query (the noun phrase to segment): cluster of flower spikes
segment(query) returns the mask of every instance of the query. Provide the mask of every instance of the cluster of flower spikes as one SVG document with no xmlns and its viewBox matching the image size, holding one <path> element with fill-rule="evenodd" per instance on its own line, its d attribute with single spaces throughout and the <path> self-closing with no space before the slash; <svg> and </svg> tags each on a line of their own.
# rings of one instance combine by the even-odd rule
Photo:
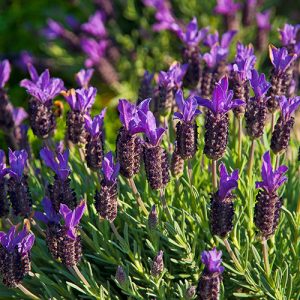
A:
<svg viewBox="0 0 300 300">
<path fill-rule="evenodd" d="M 0 64 L 0 128 L 4 133 L 8 144 L 13 150 L 17 150 L 26 149 L 29 154 L 30 149 L 27 136 L 28 126 L 22 123 L 28 116 L 25 110 L 21 107 L 14 107 L 10 101 L 5 87 L 10 77 L 11 69 L 10 64 L 8 60 L 3 60 Z"/>
<path fill-rule="evenodd" d="M 45 212 L 35 212 L 35 218 L 45 223 L 46 225 L 46 243 L 49 251 L 54 259 L 59 259 L 62 263 L 68 267 L 76 266 L 82 257 L 82 252 L 81 239 L 79 233 L 79 222 L 83 215 L 86 208 L 86 203 L 82 200 L 79 205 L 72 210 L 66 204 L 60 204 L 60 208 L 58 213 L 54 208 L 51 200 L 46 197 L 41 201 Z M 64 224 L 60 224 L 63 219 Z"/>
</svg>

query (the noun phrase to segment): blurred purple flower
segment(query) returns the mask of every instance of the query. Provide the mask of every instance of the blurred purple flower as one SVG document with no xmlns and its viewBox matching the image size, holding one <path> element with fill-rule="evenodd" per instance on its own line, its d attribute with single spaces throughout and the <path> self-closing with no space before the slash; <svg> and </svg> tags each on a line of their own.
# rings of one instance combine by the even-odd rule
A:
<svg viewBox="0 0 300 300">
<path fill-rule="evenodd" d="M 114 183 L 116 180 L 118 176 L 120 168 L 120 164 L 117 162 L 115 165 L 114 162 L 112 152 L 108 152 L 104 157 L 104 159 L 102 165 L 103 173 L 105 180 L 109 183 Z"/>
<path fill-rule="evenodd" d="M 44 148 L 40 150 L 40 155 L 46 165 L 47 166 L 52 169 L 59 178 L 64 181 L 66 180 L 70 173 L 70 168 L 68 165 L 69 151 L 68 149 L 63 152 L 64 153 L 59 153 L 58 151 L 54 152 L 45 147 Z"/>
<path fill-rule="evenodd" d="M 64 88 L 64 84 L 62 80 L 58 78 L 50 78 L 50 74 L 47 68 L 39 77 L 36 70 L 33 65 L 29 64 L 28 69 L 31 79 L 31 80 L 27 79 L 23 79 L 20 84 L 20 86 L 25 88 L 28 93 L 35 98 L 43 103 L 53 100 Z"/>
<path fill-rule="evenodd" d="M 287 172 L 288 169 L 289 168 L 283 165 L 281 167 L 280 165 L 278 169 L 273 171 L 269 150 L 263 155 L 263 162 L 261 171 L 262 181 L 260 182 L 256 182 L 256 189 L 260 188 L 264 190 L 268 193 L 271 194 L 275 192 L 287 179 L 287 177 L 283 175 Z"/>
<path fill-rule="evenodd" d="M 239 106 L 244 105 L 245 105 L 245 102 L 241 100 L 237 99 L 236 100 L 232 100 L 233 96 L 233 92 L 232 90 L 228 90 L 228 77 L 224 76 L 216 85 L 215 89 L 214 89 L 212 97 L 212 101 L 196 96 L 199 105 L 202 106 L 206 107 L 210 110 L 211 110 L 214 115 L 223 114 L 227 113 L 230 110 Z"/>
<path fill-rule="evenodd" d="M 61 217 L 57 214 L 52 205 L 52 203 L 50 199 L 46 197 L 41 201 L 44 211 L 44 212 L 35 211 L 34 217 L 38 220 L 43 222 L 46 224 L 53 223 L 58 224 L 60 221 Z"/>
<path fill-rule="evenodd" d="M 48 19 L 47 22 L 47 27 L 43 29 L 42 33 L 47 39 L 52 40 L 62 36 L 64 34 L 65 28 L 58 22 L 52 19 Z"/>
<path fill-rule="evenodd" d="M 72 211 L 72 210 L 68 208 L 68 206 L 64 204 L 60 204 L 60 208 L 59 212 L 60 214 L 63 218 L 65 222 L 65 226 L 68 228 L 67 233 L 68 237 L 69 237 L 74 240 L 76 239 L 76 230 L 79 223 L 83 215 L 86 208 L 86 202 L 82 200 L 78 206 Z"/>
<path fill-rule="evenodd" d="M 93 66 L 97 66 L 97 63 L 98 65 L 100 59 L 104 56 L 108 45 L 108 40 L 104 40 L 96 41 L 95 39 L 89 38 L 85 38 L 81 40 L 81 44 L 82 50 L 86 53 L 88 57 L 85 61 L 85 66 L 88 68 Z"/>
<path fill-rule="evenodd" d="M 120 99 L 119 102 L 118 106 L 118 110 L 120 114 L 120 120 L 125 129 L 131 134 L 140 133 L 138 132 L 143 132 L 143 127 L 141 123 L 141 121 L 138 114 L 138 111 L 141 111 L 145 113 L 149 110 L 149 106 L 151 99 L 147 99 L 143 100 L 137 107 L 136 105 L 131 103 L 125 99 Z"/>
<path fill-rule="evenodd" d="M 78 85 L 83 88 L 88 88 L 88 86 L 94 72 L 94 69 L 90 68 L 92 69 L 82 69 L 78 72 L 75 75 L 75 79 Z"/>
<path fill-rule="evenodd" d="M 219 167 L 220 179 L 220 183 L 218 193 L 219 198 L 223 200 L 224 199 L 225 199 L 232 190 L 238 187 L 239 172 L 238 170 L 234 170 L 231 175 L 228 173 L 226 167 L 222 162 Z"/>
<path fill-rule="evenodd" d="M 233 15 L 240 9 L 241 5 L 238 3 L 236 3 L 232 0 L 217 0 L 217 4 L 215 8 L 215 12 L 218 14 L 225 15 Z"/>
<path fill-rule="evenodd" d="M 236 52 L 235 61 L 236 62 L 240 60 L 245 60 L 250 57 L 254 55 L 254 49 L 252 44 L 246 45 L 242 44 L 241 42 L 237 42 L 236 48 Z"/>
<path fill-rule="evenodd" d="M 174 119 L 178 119 L 188 123 L 192 121 L 197 115 L 201 114 L 201 112 L 197 109 L 198 105 L 196 98 L 192 96 L 188 97 L 185 101 L 182 90 L 178 90 L 175 96 L 176 102 L 180 112 L 175 112 L 174 115 Z"/>
<path fill-rule="evenodd" d="M 259 73 L 255 70 L 254 69 L 250 72 L 252 72 L 250 80 L 250 84 L 254 92 L 255 96 L 257 99 L 261 99 L 263 95 L 265 95 L 271 86 L 271 84 L 270 83 L 266 81 L 264 72 L 259 75 Z"/>
<path fill-rule="evenodd" d="M 8 170 L 9 174 L 17 178 L 22 178 L 24 169 L 27 161 L 28 155 L 26 151 L 24 150 L 20 150 L 12 151 L 10 148 L 9 151 L 9 161 L 10 167 Z"/>
<path fill-rule="evenodd" d="M 275 47 L 271 45 L 269 47 L 269 53 L 270 59 L 273 65 L 276 72 L 279 73 L 284 73 L 290 65 L 297 57 L 297 55 L 295 54 L 288 54 L 288 53 L 287 49 L 283 47 L 278 49 Z"/>
<path fill-rule="evenodd" d="M 299 107 L 300 103 L 300 96 L 292 97 L 293 98 L 288 98 L 285 96 L 279 96 L 281 97 L 277 97 L 277 99 L 279 102 L 280 107 L 281 111 L 281 115 L 284 121 L 287 122 L 291 117 L 291 116 L 295 110 Z"/>
<path fill-rule="evenodd" d="M 74 90 L 75 89 L 72 89 L 66 92 L 64 90 L 62 93 L 69 105 L 72 110 L 75 111 L 86 112 L 90 110 L 92 106 L 95 101 L 97 90 L 97 89 L 93 87 L 89 87 L 88 89 L 83 88 Z"/>
<path fill-rule="evenodd" d="M 219 44 L 221 48 L 228 49 L 230 45 L 232 40 L 237 33 L 237 31 L 235 30 L 229 30 L 222 35 L 221 40 L 219 40 L 219 33 L 220 32 L 216 31 L 212 34 L 207 34 L 207 35 L 204 40 L 203 44 L 211 48 L 212 47 L 216 44 Z"/>
<path fill-rule="evenodd" d="M 268 32 L 271 28 L 270 19 L 271 14 L 271 10 L 267 10 L 265 11 L 260 13 L 256 13 L 256 19 L 258 28 L 262 30 L 268 30 Z"/>
<path fill-rule="evenodd" d="M 96 11 L 95 14 L 91 15 L 89 18 L 88 22 L 81 25 L 82 30 L 92 35 L 97 38 L 102 38 L 106 36 L 108 34 L 107 33 L 104 22 L 105 21 L 105 17 L 104 13 L 100 11 Z"/>
<path fill-rule="evenodd" d="M 6 161 L 5 153 L 1 148 L 0 151 L 0 179 L 4 177 L 8 172 L 8 169 L 6 167 L 5 159 Z"/>
<path fill-rule="evenodd" d="M 13 108 L 12 115 L 14 123 L 15 128 L 16 127 L 20 125 L 21 125 L 21 124 L 28 116 L 27 112 L 21 107 L 16 107 L 18 108 Z"/>
<path fill-rule="evenodd" d="M 16 248 L 17 250 L 22 256 L 24 255 L 31 250 L 35 240 L 35 237 L 33 233 L 28 233 L 27 229 L 24 225 L 24 227 L 18 234 L 16 231 L 17 226 L 12 226 L 7 233 L 0 231 L 0 244 L 9 252 L 14 252 Z"/>
<path fill-rule="evenodd" d="M 202 262 L 205 266 L 206 271 L 210 273 L 217 273 L 215 272 L 221 273 L 224 271 L 224 267 L 222 266 L 221 265 L 222 261 L 221 256 L 222 258 L 222 251 L 217 251 L 216 247 L 215 249 L 214 247 L 213 250 L 207 251 L 203 251 L 201 255 L 201 260 Z"/>
<path fill-rule="evenodd" d="M 8 60 L 4 60 L 0 62 L 0 89 L 3 89 L 5 85 L 9 79 L 11 71 L 11 67 L 9 62 Z"/>
<path fill-rule="evenodd" d="M 181 29 L 177 31 L 177 34 L 183 43 L 188 47 L 192 47 L 196 46 L 204 39 L 207 34 L 209 29 L 207 28 L 198 29 L 198 25 L 196 17 L 194 17 L 186 27 L 185 31 L 184 33 Z"/>
<path fill-rule="evenodd" d="M 87 116 L 86 115 L 85 122 L 85 127 L 93 139 L 94 138 L 99 137 L 103 130 L 103 123 L 106 112 L 106 108 L 104 108 L 101 112 L 101 113 L 97 115 L 92 119 L 91 117 Z"/>
<path fill-rule="evenodd" d="M 285 24 L 283 28 L 278 30 L 280 34 L 280 36 L 281 42 L 283 46 L 288 46 L 293 45 L 296 47 L 294 48 L 296 55 L 300 54 L 300 41 L 298 44 L 297 41 L 297 34 L 300 29 L 300 24 L 294 26 L 289 24 Z"/>
</svg>

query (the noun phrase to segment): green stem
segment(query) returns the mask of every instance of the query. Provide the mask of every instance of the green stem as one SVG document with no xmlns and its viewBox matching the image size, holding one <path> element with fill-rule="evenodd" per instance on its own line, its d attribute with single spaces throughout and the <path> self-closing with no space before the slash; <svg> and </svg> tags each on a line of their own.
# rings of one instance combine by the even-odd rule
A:
<svg viewBox="0 0 300 300">
<path fill-rule="evenodd" d="M 166 190 L 162 189 L 160 191 L 160 196 L 163 207 L 163 208 L 165 211 L 169 220 L 172 221 L 173 221 L 173 218 L 171 214 L 168 206 L 166 200 L 165 195 L 165 191 Z"/>
<path fill-rule="evenodd" d="M 86 287 L 90 288 L 90 285 L 85 278 L 76 265 L 72 267 L 74 271 L 78 277 L 84 284 Z"/>
<path fill-rule="evenodd" d="M 270 269 L 269 261 L 268 250 L 267 240 L 264 236 L 262 240 L 262 247 L 264 263 L 266 273 L 269 278 L 271 272 Z"/>
<path fill-rule="evenodd" d="M 137 202 L 137 203 L 140 207 L 146 216 L 148 216 L 149 213 L 145 206 L 143 201 L 141 197 L 139 192 L 138 191 L 133 178 L 129 178 L 128 181 L 129 184 L 133 192 L 135 198 Z"/>
<path fill-rule="evenodd" d="M 21 284 L 20 283 L 17 287 L 26 295 L 32 299 L 36 299 L 38 300 L 41 299 L 32 293 Z"/>
<path fill-rule="evenodd" d="M 273 133 L 275 125 L 275 112 L 273 112 L 271 116 L 271 133 Z"/>
<path fill-rule="evenodd" d="M 235 265 L 239 271 L 239 272 L 244 273 L 244 269 L 241 265 L 233 251 L 226 237 L 225 239 L 223 239 L 224 244 L 227 250 L 227 251 Z"/>
<path fill-rule="evenodd" d="M 250 150 L 249 159 L 248 172 L 248 176 L 249 180 L 251 179 L 252 175 L 252 171 L 254 162 L 254 158 L 255 144 L 255 139 L 252 139 Z"/>
<path fill-rule="evenodd" d="M 276 171 L 279 167 L 280 161 L 280 155 L 278 154 L 276 154 L 275 161 L 275 169 Z"/>
<path fill-rule="evenodd" d="M 126 241 L 122 238 L 114 224 L 113 221 L 111 222 L 110 223 L 111 228 L 117 239 L 121 244 L 124 244 L 125 242 Z"/>
<path fill-rule="evenodd" d="M 239 117 L 238 120 L 238 161 L 239 165 L 241 163 L 242 151 L 242 117 Z"/>
<path fill-rule="evenodd" d="M 212 160 L 212 180 L 213 190 L 216 191 L 217 191 L 218 187 L 217 180 L 217 162 L 216 160 Z"/>
</svg>

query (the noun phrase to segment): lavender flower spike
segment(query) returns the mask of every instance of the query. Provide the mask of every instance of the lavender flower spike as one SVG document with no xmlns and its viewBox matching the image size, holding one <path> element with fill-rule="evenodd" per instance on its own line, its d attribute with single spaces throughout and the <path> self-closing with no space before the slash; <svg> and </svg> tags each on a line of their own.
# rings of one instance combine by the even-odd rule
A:
<svg viewBox="0 0 300 300">
<path fill-rule="evenodd" d="M 5 153 L 4 151 L 0 149 L 0 216 L 1 218 L 4 217 L 8 216 L 9 212 L 9 204 L 7 195 L 6 182 L 5 176 L 8 172 L 8 169 L 6 168 L 5 159 Z"/>
<path fill-rule="evenodd" d="M 215 12 L 222 15 L 233 15 L 240 9 L 240 5 L 239 3 L 235 3 L 234 0 L 217 0 L 217 5 L 215 8 Z"/>
<path fill-rule="evenodd" d="M 291 47 L 293 48 L 288 50 L 291 50 L 293 54 L 294 53 L 299 54 L 298 52 L 293 52 L 296 50 L 300 51 L 300 43 L 297 44 L 297 34 L 300 29 L 300 24 L 299 24 L 295 26 L 289 24 L 285 24 L 283 28 L 278 30 L 280 34 L 280 37 L 282 45 L 287 47 L 287 48 Z"/>
<path fill-rule="evenodd" d="M 17 108 L 13 108 L 12 115 L 14 123 L 15 128 L 16 127 L 20 126 L 23 121 L 27 118 L 28 118 L 28 114 L 27 113 L 24 109 L 23 107 L 15 107 Z"/>
<path fill-rule="evenodd" d="M 68 177 L 70 173 L 70 169 L 68 165 L 69 152 L 68 148 L 64 153 L 56 153 L 56 156 L 52 151 L 45 147 L 40 151 L 40 155 L 41 157 L 44 161 L 47 166 L 53 170 L 60 180 L 65 181 Z"/>
<path fill-rule="evenodd" d="M 90 16 L 88 22 L 81 25 L 81 28 L 86 32 L 92 35 L 97 38 L 104 38 L 107 34 L 107 33 L 104 22 L 105 21 L 105 17 L 104 13 L 100 11 L 96 11 L 95 14 Z"/>
<path fill-rule="evenodd" d="M 46 224 L 57 224 L 59 223 L 61 218 L 60 217 L 54 209 L 51 201 L 49 198 L 45 197 L 42 201 L 42 205 L 44 210 L 44 214 L 43 212 L 36 211 L 34 215 L 34 217 L 38 220 L 43 222 Z"/>
<path fill-rule="evenodd" d="M 72 211 L 67 205 L 63 204 L 60 205 L 60 209 L 59 212 L 60 214 L 63 218 L 65 222 L 65 226 L 67 227 L 67 233 L 68 237 L 74 240 L 76 239 L 77 235 L 77 228 L 86 208 L 86 202 L 82 200 L 78 206 Z"/>
<path fill-rule="evenodd" d="M 77 73 L 75 75 L 75 79 L 77 83 L 81 88 L 85 88 L 87 89 L 89 85 L 89 83 L 91 79 L 94 72 L 94 69 L 90 68 L 91 69 L 82 69 Z"/>
<path fill-rule="evenodd" d="M 289 121 L 293 112 L 296 111 L 300 104 L 300 96 L 295 97 L 291 98 L 288 98 L 284 96 L 280 96 L 282 97 L 279 97 L 279 103 L 281 111 L 281 116 L 285 122 Z"/>
<path fill-rule="evenodd" d="M 217 251 L 215 247 L 213 250 L 207 251 L 203 251 L 201 257 L 202 262 L 205 266 L 198 283 L 197 290 L 197 294 L 200 299 L 218 299 L 220 291 L 220 286 L 222 279 L 222 273 L 225 267 L 221 266 L 222 261 L 221 257 L 223 252 Z"/>
<path fill-rule="evenodd" d="M 261 172 L 262 181 L 256 181 L 255 185 L 257 189 L 262 189 L 266 192 L 270 194 L 274 194 L 279 188 L 287 179 L 287 177 L 283 175 L 287 172 L 288 169 L 289 168 L 283 165 L 279 167 L 277 170 L 273 170 L 271 160 L 270 153 L 268 150 L 263 156 L 263 162 Z"/>
<path fill-rule="evenodd" d="M 0 62 L 0 89 L 3 89 L 5 85 L 9 79 L 11 71 L 11 67 L 9 62 L 8 60 L 4 60 Z"/>
<path fill-rule="evenodd" d="M 99 137 L 101 135 L 103 127 L 103 123 L 106 112 L 106 108 L 104 108 L 101 112 L 100 114 L 96 115 L 93 119 L 88 116 L 86 117 L 85 122 L 85 126 L 87 130 L 89 133 L 90 137 L 95 138 Z"/>
<path fill-rule="evenodd" d="M 226 167 L 222 162 L 219 168 L 220 176 L 220 186 L 218 191 L 218 195 L 220 199 L 224 199 L 230 195 L 232 190 L 236 188 L 237 188 L 238 184 L 239 173 L 238 170 L 234 170 L 232 174 L 229 174 L 227 171 Z"/>
<path fill-rule="evenodd" d="M 297 57 L 297 55 L 295 54 L 288 54 L 288 52 L 286 48 L 281 48 L 277 49 L 276 47 L 272 46 L 270 46 L 269 49 L 269 53 L 270 59 L 274 67 L 276 73 L 280 73 L 278 74 L 284 73 L 291 64 Z"/>
<path fill-rule="evenodd" d="M 12 151 L 10 148 L 9 150 L 9 159 L 10 167 L 8 170 L 9 174 L 15 178 L 21 180 L 23 176 L 24 169 L 26 165 L 28 156 L 27 152 L 24 150 L 16 151 Z"/>
<path fill-rule="evenodd" d="M 118 175 L 120 167 L 119 163 L 114 164 L 112 152 L 110 152 L 106 154 L 103 161 L 103 174 L 105 179 L 108 183 L 112 183 L 116 182 Z"/>
<path fill-rule="evenodd" d="M 269 89 L 271 85 L 270 83 L 266 81 L 265 74 L 263 73 L 259 74 L 256 70 L 253 69 L 251 72 L 250 84 L 257 99 L 261 99 L 266 94 Z"/>
<path fill-rule="evenodd" d="M 271 28 L 270 20 L 271 10 L 268 10 L 261 13 L 258 12 L 256 15 L 256 17 L 257 25 L 260 30 L 264 30 L 269 31 Z"/>
</svg>

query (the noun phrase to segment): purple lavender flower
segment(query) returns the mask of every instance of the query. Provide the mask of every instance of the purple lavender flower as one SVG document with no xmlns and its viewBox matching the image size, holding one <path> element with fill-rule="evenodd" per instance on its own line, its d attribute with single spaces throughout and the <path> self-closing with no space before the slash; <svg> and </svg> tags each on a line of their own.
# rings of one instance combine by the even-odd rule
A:
<svg viewBox="0 0 300 300">
<path fill-rule="evenodd" d="M 57 38 L 62 36 L 64 34 L 65 28 L 58 22 L 52 19 L 48 19 L 47 22 L 47 26 L 43 31 L 44 36 L 50 40 L 53 40 Z"/>
<path fill-rule="evenodd" d="M 5 159 L 6 161 L 5 153 L 1 148 L 0 151 L 0 179 L 1 179 L 8 173 L 8 169 L 6 167 Z"/>
<path fill-rule="evenodd" d="M 271 85 L 270 83 L 266 81 L 264 73 L 259 74 L 257 71 L 253 69 L 251 72 L 250 84 L 257 99 L 261 99 L 268 91 Z"/>
<path fill-rule="evenodd" d="M 220 176 L 220 186 L 218 191 L 218 195 L 220 199 L 225 199 L 230 194 L 233 189 L 237 188 L 238 184 L 239 173 L 238 170 L 234 170 L 232 174 L 229 174 L 227 171 L 226 167 L 222 162 L 219 168 Z"/>
<path fill-rule="evenodd" d="M 88 68 L 93 66 L 97 66 L 99 64 L 99 60 L 101 60 L 104 56 L 108 45 L 108 41 L 107 40 L 103 40 L 97 41 L 95 39 L 89 38 L 84 38 L 86 39 L 82 39 L 81 44 L 82 50 L 86 53 L 88 57 L 85 61 L 85 66 Z"/>
<path fill-rule="evenodd" d="M 152 112 L 151 111 L 147 111 L 146 113 L 142 111 L 139 111 L 138 114 L 141 121 L 142 121 L 144 132 L 148 140 L 151 145 L 155 146 L 159 145 L 161 141 L 166 130 L 165 128 L 157 128 L 157 125 L 156 120 Z"/>
<path fill-rule="evenodd" d="M 278 30 L 280 34 L 280 37 L 282 45 L 287 47 L 290 46 L 297 46 L 296 47 L 299 51 L 300 49 L 300 43 L 297 45 L 296 45 L 297 41 L 297 34 L 300 29 L 300 24 L 294 26 L 289 24 L 285 24 L 283 28 Z M 298 54 L 297 52 L 296 54 Z"/>
<path fill-rule="evenodd" d="M 70 107 L 73 111 L 84 112 L 86 112 L 90 110 L 95 100 L 97 89 L 93 87 L 89 87 L 88 89 L 83 88 L 81 89 L 75 89 L 77 90 L 72 89 L 67 92 L 63 91 L 62 93 L 68 103 Z"/>
<path fill-rule="evenodd" d="M 175 31 L 175 32 L 180 29 L 180 28 L 172 14 L 169 4 L 166 0 L 143 0 L 143 2 L 145 6 L 149 6 L 155 8 L 156 11 L 155 16 L 157 23 L 153 25 L 153 30 L 155 31 L 168 30 Z"/>
<path fill-rule="evenodd" d="M 266 11 L 259 13 L 261 12 L 256 13 L 256 19 L 258 28 L 262 30 L 267 30 L 268 32 L 271 28 L 270 19 L 271 14 L 271 10 L 266 10 Z"/>
<path fill-rule="evenodd" d="M 161 249 L 155 257 L 154 257 L 151 268 L 151 275 L 154 277 L 159 277 L 162 273 L 164 269 L 163 255 L 163 251 Z"/>
<path fill-rule="evenodd" d="M 284 96 L 283 96 L 278 97 L 278 98 L 281 111 L 281 116 L 284 121 L 284 122 L 288 122 L 291 118 L 292 113 L 299 107 L 300 103 L 300 98 L 299 96 L 291 98 L 288 98 Z"/>
<path fill-rule="evenodd" d="M 28 65 L 28 70 L 31 76 L 31 80 L 25 79 L 21 81 L 20 86 L 26 88 L 27 92 L 32 96 L 43 103 L 53 100 L 64 88 L 64 84 L 62 80 L 58 78 L 50 78 L 50 74 L 48 69 L 43 72 L 39 77 L 35 69 L 32 65 Z"/>
<path fill-rule="evenodd" d="M 26 151 L 24 150 L 16 151 L 12 151 L 10 148 L 9 151 L 9 159 L 10 167 L 8 170 L 9 174 L 15 178 L 19 179 L 19 180 L 23 177 L 23 173 L 27 162 L 28 155 Z"/>
<path fill-rule="evenodd" d="M 82 200 L 78 206 L 72 211 L 67 205 L 63 204 L 60 205 L 60 208 L 59 212 L 60 214 L 63 218 L 65 222 L 65 226 L 67 227 L 67 236 L 72 239 L 75 240 L 77 236 L 77 228 L 86 208 L 86 202 Z"/>
<path fill-rule="evenodd" d="M 209 273 L 222 273 L 224 270 L 224 268 L 225 267 L 221 266 L 222 261 L 221 256 L 222 258 L 222 251 L 217 251 L 216 247 L 215 249 L 214 247 L 213 250 L 207 251 L 203 251 L 201 255 L 201 260 L 202 262 L 205 266 L 205 270 Z"/>
<path fill-rule="evenodd" d="M 269 48 L 269 53 L 270 59 L 274 67 L 276 73 L 280 73 L 278 74 L 284 73 L 291 64 L 297 57 L 297 55 L 295 54 L 288 54 L 288 51 L 285 47 L 276 49 L 278 48 L 271 46 Z"/>
<path fill-rule="evenodd" d="M 198 115 L 202 113 L 197 109 L 198 105 L 196 98 L 192 96 L 188 97 L 185 101 L 182 90 L 178 90 L 175 96 L 176 102 L 180 112 L 175 112 L 174 115 L 174 119 L 178 119 L 183 121 L 186 122 L 190 122 Z"/>
<path fill-rule="evenodd" d="M 240 60 L 245 60 L 250 57 L 254 55 L 254 48 L 252 44 L 246 45 L 242 44 L 241 42 L 237 42 L 236 49 L 235 63 L 236 62 L 238 62 Z"/>
<path fill-rule="evenodd" d="M 114 164 L 112 152 L 108 152 L 104 157 L 102 168 L 103 168 L 103 174 L 106 181 L 106 182 L 111 183 L 117 182 L 116 181 L 119 173 L 120 167 L 120 166 L 118 162 Z"/>
<path fill-rule="evenodd" d="M 1 218 L 4 217 L 8 216 L 9 212 L 9 204 L 7 194 L 6 182 L 5 175 L 8 173 L 8 169 L 6 168 L 5 159 L 6 161 L 5 152 L 2 150 L 0 150 L 0 216 Z"/>
<path fill-rule="evenodd" d="M 107 33 L 104 22 L 105 21 L 105 17 L 104 13 L 100 11 L 96 11 L 95 14 L 91 15 L 89 18 L 88 22 L 81 25 L 82 30 L 96 37 L 97 38 L 101 38 L 106 37 Z"/>
<path fill-rule="evenodd" d="M 212 34 L 207 34 L 204 40 L 203 44 L 211 48 L 212 47 L 216 44 L 219 44 L 221 48 L 228 51 L 230 45 L 232 40 L 237 33 L 237 31 L 235 30 L 229 30 L 222 35 L 221 40 L 219 40 L 219 33 L 220 32 L 216 31 Z"/>
<path fill-rule="evenodd" d="M 184 44 L 188 47 L 194 47 L 198 45 L 205 37 L 208 32 L 208 28 L 203 28 L 200 30 L 198 29 L 198 25 L 196 17 L 194 17 L 186 27 L 186 29 L 184 33 L 181 29 L 177 31 L 178 36 Z"/>
<path fill-rule="evenodd" d="M 256 181 L 255 185 L 257 189 L 262 189 L 266 192 L 270 194 L 275 193 L 279 188 L 287 179 L 287 177 L 283 175 L 287 172 L 288 169 L 289 168 L 283 165 L 279 167 L 277 170 L 273 170 L 271 160 L 270 153 L 268 150 L 263 156 L 263 162 L 261 171 L 262 181 Z"/>
<path fill-rule="evenodd" d="M 94 72 L 94 69 L 82 69 L 77 73 L 75 75 L 75 79 L 77 83 L 81 88 L 85 88 L 87 89 L 89 85 L 89 83 L 91 79 Z"/>
<path fill-rule="evenodd" d="M 26 111 L 21 107 L 16 107 L 18 108 L 13 108 L 12 115 L 14 123 L 15 128 L 16 127 L 20 126 L 23 121 L 27 118 L 28 118 L 28 115 Z"/>
<path fill-rule="evenodd" d="M 34 217 L 38 220 L 43 222 L 46 224 L 50 224 L 50 223 L 54 224 L 58 224 L 59 223 L 61 218 L 57 213 L 53 207 L 52 204 L 51 200 L 49 198 L 45 197 L 42 201 L 42 205 L 44 210 L 44 214 L 43 212 L 36 211 L 34 215 Z"/>
<path fill-rule="evenodd" d="M 99 115 L 97 115 L 92 119 L 91 117 L 87 116 L 85 120 L 85 124 L 86 128 L 89 133 L 91 138 L 95 138 L 99 137 L 102 133 L 103 127 L 103 123 L 106 112 L 106 108 L 104 108 Z"/>
<path fill-rule="evenodd" d="M 237 99 L 236 100 L 232 100 L 233 96 L 233 92 L 232 90 L 228 90 L 228 77 L 224 76 L 216 86 L 212 96 L 212 100 L 204 99 L 200 97 L 196 96 L 199 105 L 202 106 L 206 107 L 215 115 L 219 115 L 225 114 L 230 110 L 236 107 L 243 105 L 245 105 L 245 102 L 241 100 Z"/>
<path fill-rule="evenodd" d="M 0 89 L 3 89 L 5 85 L 9 79 L 11 71 L 11 67 L 9 62 L 8 60 L 4 60 L 0 62 Z"/>
<path fill-rule="evenodd" d="M 70 169 L 68 165 L 69 152 L 68 148 L 65 152 L 61 153 L 57 152 L 58 153 L 53 153 L 52 151 L 45 147 L 40 151 L 40 155 L 46 165 L 47 166 L 52 169 L 59 178 L 63 181 L 67 179 L 70 173 Z"/>
<path fill-rule="evenodd" d="M 239 10 L 241 5 L 238 3 L 236 3 L 232 0 L 217 0 L 217 5 L 215 8 L 215 12 L 222 15 L 233 15 Z"/>
<path fill-rule="evenodd" d="M 233 71 L 234 71 L 237 78 L 240 82 L 244 82 L 249 79 L 251 78 L 251 72 L 254 67 L 256 61 L 256 57 L 255 55 L 251 55 L 244 60 L 242 59 L 238 59 L 234 65 L 233 63 Z"/>
</svg>

